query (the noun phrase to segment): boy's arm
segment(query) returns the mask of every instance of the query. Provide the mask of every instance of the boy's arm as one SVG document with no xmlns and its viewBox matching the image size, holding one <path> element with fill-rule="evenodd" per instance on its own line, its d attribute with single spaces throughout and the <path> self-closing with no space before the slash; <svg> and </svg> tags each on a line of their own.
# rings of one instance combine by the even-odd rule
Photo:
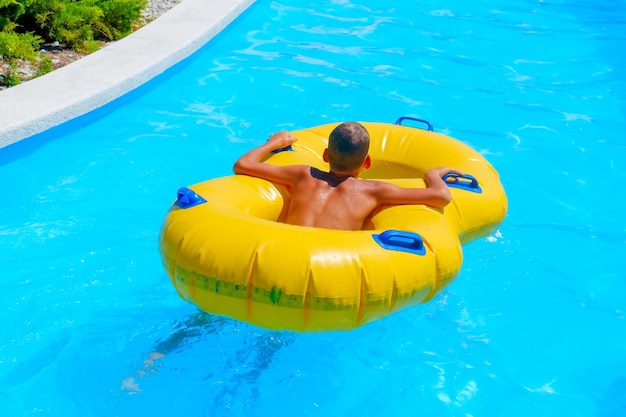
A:
<svg viewBox="0 0 626 417">
<path fill-rule="evenodd" d="M 269 140 L 258 147 L 251 150 L 239 158 L 234 164 L 233 169 L 235 174 L 247 175 L 264 179 L 276 183 L 286 185 L 292 185 L 297 178 L 303 166 L 277 166 L 261 162 L 265 156 L 274 150 L 286 147 L 294 143 L 297 139 L 284 130 L 276 134 L 271 135 Z"/>
<path fill-rule="evenodd" d="M 443 167 L 428 170 L 425 175 L 426 188 L 403 188 L 387 183 L 379 183 L 375 193 L 379 204 L 422 204 L 437 208 L 442 208 L 449 204 L 451 200 L 451 194 L 448 185 L 443 181 L 442 177 L 449 173 L 463 174 L 459 170 Z"/>
</svg>

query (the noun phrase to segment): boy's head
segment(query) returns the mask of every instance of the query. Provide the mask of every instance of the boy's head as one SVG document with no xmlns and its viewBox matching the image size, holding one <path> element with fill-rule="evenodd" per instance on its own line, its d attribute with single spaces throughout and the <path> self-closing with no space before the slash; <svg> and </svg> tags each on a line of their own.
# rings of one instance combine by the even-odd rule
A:
<svg viewBox="0 0 626 417">
<path fill-rule="evenodd" d="M 345 122 L 334 128 L 329 137 L 328 149 L 325 153 L 325 159 L 329 164 L 332 171 L 349 172 L 357 170 L 363 167 L 368 168 L 369 164 L 368 151 L 369 151 L 370 139 L 367 131 L 361 124 L 354 122 Z"/>
</svg>

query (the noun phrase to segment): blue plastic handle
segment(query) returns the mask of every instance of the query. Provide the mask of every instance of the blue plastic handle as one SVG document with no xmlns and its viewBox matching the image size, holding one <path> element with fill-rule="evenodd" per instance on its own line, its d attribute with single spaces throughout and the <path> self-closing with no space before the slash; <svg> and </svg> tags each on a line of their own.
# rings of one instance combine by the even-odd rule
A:
<svg viewBox="0 0 626 417">
<path fill-rule="evenodd" d="M 477 179 L 473 175 L 467 174 L 461 175 L 453 173 L 448 173 L 442 177 L 443 180 L 449 187 L 454 188 L 462 189 L 468 191 L 478 193 L 482 193 L 482 190 L 478 183 Z"/>
<path fill-rule="evenodd" d="M 425 124 L 427 125 L 427 130 L 429 131 L 433 131 L 433 127 L 431 123 L 423 119 L 416 118 L 408 116 L 405 116 L 398 118 L 394 124 L 401 125 L 404 120 L 408 120 Z"/>
<path fill-rule="evenodd" d="M 183 187 L 178 190 L 176 202 L 173 204 L 184 209 L 192 207 L 207 202 L 204 198 L 199 195 L 192 190 L 186 187 Z"/>
<path fill-rule="evenodd" d="M 288 145 L 287 147 L 276 149 L 271 151 L 273 154 L 285 151 L 294 151 L 291 145 Z"/>
<path fill-rule="evenodd" d="M 388 230 L 378 234 L 373 234 L 372 236 L 377 243 L 383 248 L 389 250 L 393 250 L 406 252 L 423 256 L 426 252 L 425 246 L 422 238 L 419 234 L 411 232 L 396 230 Z"/>
</svg>

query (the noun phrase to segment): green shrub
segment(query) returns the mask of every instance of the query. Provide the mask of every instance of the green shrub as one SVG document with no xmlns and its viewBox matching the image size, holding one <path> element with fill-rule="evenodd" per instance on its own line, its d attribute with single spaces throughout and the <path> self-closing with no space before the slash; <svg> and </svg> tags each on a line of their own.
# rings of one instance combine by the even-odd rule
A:
<svg viewBox="0 0 626 417">
<path fill-rule="evenodd" d="M 12 21 L 13 21 L 23 14 L 25 9 L 25 3 L 31 4 L 29 2 L 17 0 L 0 0 L 0 30 L 2 30 Z"/>
<path fill-rule="evenodd" d="M 134 23 L 138 21 L 148 0 L 0 0 L 0 54 L 10 64 L 16 59 L 25 59 L 43 64 L 36 52 L 42 43 L 55 41 L 68 45 L 73 49 L 80 52 L 92 52 L 99 49 L 100 42 L 119 39 L 130 33 Z M 40 69 L 45 72 L 46 68 Z"/>
<path fill-rule="evenodd" d="M 40 37 L 29 33 L 21 34 L 6 32 L 0 32 L 0 56 L 5 57 L 5 60 L 9 67 L 7 73 L 3 78 L 2 83 L 8 86 L 13 86 L 19 84 L 21 80 L 17 72 L 17 59 L 23 59 L 32 63 L 36 68 L 36 72 L 35 76 L 40 76 L 53 70 L 52 62 L 50 58 L 36 52 L 42 41 Z"/>
<path fill-rule="evenodd" d="M 102 25 L 101 20 L 103 16 L 102 10 L 94 5 L 90 4 L 94 1 L 85 1 L 62 4 L 53 12 L 44 9 L 44 10 L 36 14 L 35 17 L 42 28 L 47 28 L 49 32 L 43 35 L 52 40 L 55 40 L 69 45 L 74 49 L 81 52 L 92 52 L 98 49 L 94 34 Z"/>
<path fill-rule="evenodd" d="M 108 23 L 111 33 L 112 39 L 118 39 L 127 35 L 131 32 L 134 23 L 138 21 L 141 16 L 141 11 L 146 7 L 147 1 L 143 0 L 139 1 L 135 0 L 111 0 L 107 1 L 101 1 L 100 6 L 104 13 L 104 21 Z"/>
<path fill-rule="evenodd" d="M 66 0 L 15 0 L 19 1 L 29 1 L 30 5 L 26 7 L 24 13 L 18 18 L 17 22 L 24 27 L 28 27 L 48 41 L 56 41 L 67 44 L 76 50 L 89 52 L 96 49 L 97 41 L 105 41 L 118 39 L 130 33 L 133 23 L 139 19 L 142 10 L 146 5 L 146 0 L 84 0 L 80 1 Z M 0 0 L 1 1 L 16 1 L 14 0 Z"/>
<path fill-rule="evenodd" d="M 46 56 L 41 56 L 39 64 L 36 73 L 35 77 L 38 77 L 45 74 L 50 72 L 54 69 L 52 64 L 52 60 L 48 57 Z"/>
<path fill-rule="evenodd" d="M 20 77 L 16 74 L 14 67 L 10 67 L 8 73 L 4 76 L 3 81 L 3 83 L 7 86 L 11 87 L 12 86 L 18 85 L 21 81 Z"/>
<path fill-rule="evenodd" d="M 30 32 L 19 34 L 14 32 L 6 31 L 2 31 L 0 34 L 0 54 L 8 59 L 25 59 L 33 62 L 37 56 L 37 51 L 43 40 L 38 36 Z"/>
</svg>

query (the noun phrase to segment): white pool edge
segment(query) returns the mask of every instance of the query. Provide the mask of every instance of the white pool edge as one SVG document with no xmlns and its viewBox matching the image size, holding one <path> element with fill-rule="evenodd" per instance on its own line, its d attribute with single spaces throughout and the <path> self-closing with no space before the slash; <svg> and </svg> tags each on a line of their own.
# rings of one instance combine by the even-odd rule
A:
<svg viewBox="0 0 626 417">
<path fill-rule="evenodd" d="M 195 52 L 221 31 L 252 4 L 255 0 L 184 0 L 154 21 L 121 40 L 75 62 L 43 76 L 0 92 L 0 148 L 30 137 L 102 106 L 138 87 Z"/>
</svg>

